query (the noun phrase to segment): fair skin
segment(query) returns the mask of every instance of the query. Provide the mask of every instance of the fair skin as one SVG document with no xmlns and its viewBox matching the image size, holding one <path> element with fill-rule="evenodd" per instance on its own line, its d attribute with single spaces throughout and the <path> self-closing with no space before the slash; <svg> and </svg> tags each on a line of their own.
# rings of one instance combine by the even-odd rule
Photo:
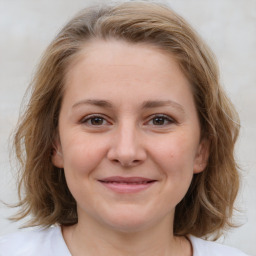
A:
<svg viewBox="0 0 256 256">
<path fill-rule="evenodd" d="M 174 58 L 153 46 L 144 44 L 134 44 L 113 40 L 104 41 L 96 40 L 87 44 L 69 67 L 66 77 L 65 91 L 59 118 L 59 137 L 55 144 L 56 151 L 53 157 L 53 163 L 58 167 L 64 169 L 68 186 L 77 203 L 78 224 L 68 227 L 63 227 L 63 236 L 72 255 L 95 255 L 100 256 L 113 255 L 166 256 L 177 255 L 192 256 L 192 249 L 190 243 L 186 238 L 173 236 L 173 223 L 175 208 L 186 194 L 194 174 L 204 170 L 207 160 L 207 149 L 205 141 L 200 139 L 200 125 L 189 82 L 181 71 Z"/>
</svg>

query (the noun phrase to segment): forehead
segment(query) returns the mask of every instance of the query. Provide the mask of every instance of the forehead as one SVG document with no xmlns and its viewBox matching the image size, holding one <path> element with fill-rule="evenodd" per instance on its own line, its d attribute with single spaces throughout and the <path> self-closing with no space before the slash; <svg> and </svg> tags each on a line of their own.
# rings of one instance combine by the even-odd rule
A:
<svg viewBox="0 0 256 256">
<path fill-rule="evenodd" d="M 161 49 L 155 45 L 147 43 L 131 43 L 124 41 L 113 39 L 104 40 L 96 39 L 92 39 L 84 44 L 80 51 L 78 51 L 69 64 L 67 70 L 65 78 L 66 84 L 70 84 L 73 79 L 83 75 L 79 72 L 82 70 L 85 72 L 93 74 L 97 68 L 98 78 L 103 77 L 106 72 L 116 71 L 120 71 L 112 74 L 112 77 L 122 73 L 128 73 L 132 70 L 134 74 L 139 73 L 143 76 L 148 72 L 154 72 L 154 78 L 157 79 L 166 75 L 170 70 L 174 73 L 184 77 L 184 80 L 187 80 L 180 69 L 179 64 L 174 55 L 166 50 Z M 125 74 L 123 74 L 121 78 L 125 79 Z M 146 79 L 145 75 L 142 79 Z M 175 80 L 175 77 L 171 78 Z M 80 69 L 78 73 L 78 69 Z M 150 76 L 151 80 L 152 76 Z"/>
<path fill-rule="evenodd" d="M 191 94 L 191 90 L 189 82 L 181 70 L 177 61 L 171 53 L 168 53 L 151 44 L 141 43 L 136 44 L 118 40 L 110 39 L 112 40 L 92 40 L 86 43 L 76 55 L 68 67 L 65 79 L 65 93 L 72 90 L 78 98 L 82 96 L 81 90 L 88 95 L 92 92 L 96 92 L 104 97 L 119 93 L 123 93 L 129 89 L 134 90 L 134 93 L 139 93 L 149 98 L 151 94 L 156 94 L 162 90 L 163 95 L 167 91 L 172 90 L 173 94 L 182 91 L 186 91 L 186 94 Z"/>
<path fill-rule="evenodd" d="M 101 64 L 109 64 L 110 61 L 113 65 L 117 64 L 119 65 L 121 64 L 117 57 L 121 54 L 126 57 L 121 60 L 124 61 L 129 61 L 129 64 L 137 64 L 141 59 L 142 54 L 146 54 L 149 58 L 156 57 L 156 51 L 158 54 L 158 59 L 161 55 L 165 56 L 169 55 L 170 59 L 174 59 L 174 57 L 171 53 L 166 50 L 164 50 L 158 46 L 150 43 L 142 42 L 134 43 L 123 40 L 111 38 L 107 39 L 98 39 L 94 38 L 96 39 L 91 39 L 82 45 L 79 51 L 75 54 L 70 63 L 68 70 L 86 58 L 88 61 L 93 62 L 98 65 Z M 136 53 L 143 53 L 141 54 L 137 54 L 136 58 L 129 58 L 130 55 Z M 142 57 L 145 58 L 145 56 Z"/>
</svg>

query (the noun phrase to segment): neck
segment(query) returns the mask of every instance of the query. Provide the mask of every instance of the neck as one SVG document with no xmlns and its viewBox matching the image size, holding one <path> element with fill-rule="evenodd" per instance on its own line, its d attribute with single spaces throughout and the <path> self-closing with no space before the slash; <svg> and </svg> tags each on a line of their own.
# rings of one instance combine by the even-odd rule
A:
<svg viewBox="0 0 256 256">
<path fill-rule="evenodd" d="M 190 244 L 184 237 L 174 237 L 172 229 L 172 219 L 166 217 L 165 219 L 153 227 L 149 227 L 132 232 L 128 232 L 107 228 L 97 222 L 90 221 L 78 222 L 78 224 L 68 227 L 63 227 L 63 235 L 69 249 L 73 256 L 82 255 L 87 254 L 85 255 L 99 256 L 116 255 L 129 256 L 133 255 L 144 256 L 154 256 L 152 255 L 165 256 L 180 255 L 188 256 L 192 255 Z"/>
</svg>

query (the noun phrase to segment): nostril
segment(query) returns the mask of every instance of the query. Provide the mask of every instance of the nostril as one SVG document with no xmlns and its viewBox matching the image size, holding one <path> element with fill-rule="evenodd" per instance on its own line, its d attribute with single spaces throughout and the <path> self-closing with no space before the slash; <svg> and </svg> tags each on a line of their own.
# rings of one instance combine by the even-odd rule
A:
<svg viewBox="0 0 256 256">
<path fill-rule="evenodd" d="M 125 167 L 131 167 L 136 165 L 140 163 L 141 161 L 137 159 L 136 160 L 128 161 L 123 161 L 116 159 L 112 159 L 112 162 L 115 163 L 119 164 Z"/>
</svg>

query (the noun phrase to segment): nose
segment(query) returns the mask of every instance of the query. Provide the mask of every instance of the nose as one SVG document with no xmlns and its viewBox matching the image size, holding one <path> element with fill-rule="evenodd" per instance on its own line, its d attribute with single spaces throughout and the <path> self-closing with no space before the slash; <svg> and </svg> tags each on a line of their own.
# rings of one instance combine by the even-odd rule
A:
<svg viewBox="0 0 256 256">
<path fill-rule="evenodd" d="M 122 124 L 116 130 L 113 137 L 113 141 L 111 142 L 111 146 L 109 149 L 107 156 L 110 161 L 117 163 L 124 167 L 133 167 L 138 165 L 142 163 L 146 160 L 147 155 L 145 147 L 143 146 L 143 142 L 142 138 L 139 133 L 138 129 L 134 125 Z"/>
</svg>

